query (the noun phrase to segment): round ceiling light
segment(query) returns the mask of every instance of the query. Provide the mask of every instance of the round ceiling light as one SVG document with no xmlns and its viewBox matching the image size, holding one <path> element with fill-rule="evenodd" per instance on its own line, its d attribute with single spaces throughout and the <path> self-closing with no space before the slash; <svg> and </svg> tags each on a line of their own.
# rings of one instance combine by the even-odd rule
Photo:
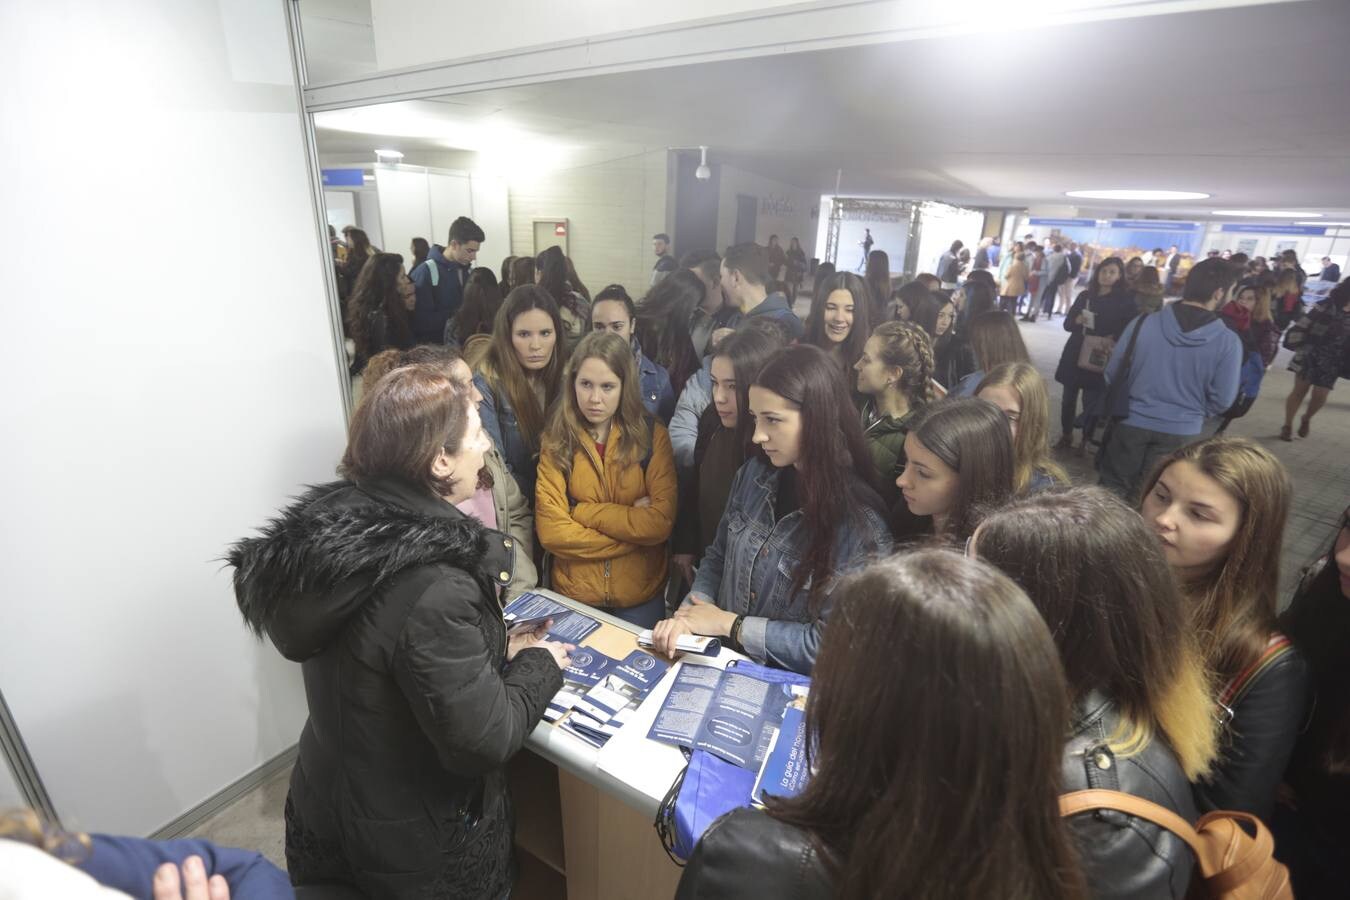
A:
<svg viewBox="0 0 1350 900">
<path fill-rule="evenodd" d="M 402 152 L 394 149 L 377 149 L 374 151 L 378 159 L 379 158 L 401 159 L 405 156 Z"/>
<path fill-rule="evenodd" d="M 1294 219 L 1303 218 L 1320 218 L 1323 214 L 1298 211 L 1280 210 L 1261 210 L 1250 209 L 1246 210 L 1214 210 L 1212 215 L 1221 216 Z"/>
<path fill-rule="evenodd" d="M 1065 196 L 1084 199 L 1117 200 L 1196 200 L 1209 198 L 1211 194 L 1200 192 L 1164 190 L 1112 189 L 1110 190 L 1078 190 L 1065 192 Z"/>
</svg>

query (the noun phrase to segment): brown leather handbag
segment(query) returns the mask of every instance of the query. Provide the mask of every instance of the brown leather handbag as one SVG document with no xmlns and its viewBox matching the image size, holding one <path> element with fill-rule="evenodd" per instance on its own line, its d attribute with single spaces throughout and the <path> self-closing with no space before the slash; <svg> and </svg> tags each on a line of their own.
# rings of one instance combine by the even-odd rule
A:
<svg viewBox="0 0 1350 900">
<path fill-rule="evenodd" d="M 1257 816 L 1242 812 L 1216 811 L 1204 815 L 1194 827 L 1172 811 L 1144 799 L 1118 791 L 1091 789 L 1060 795 L 1060 815 L 1067 817 L 1099 809 L 1115 810 L 1153 823 L 1177 835 L 1190 846 L 1197 859 L 1198 875 L 1193 878 L 1189 897 L 1231 900 L 1294 900 L 1286 867 L 1273 857 L 1273 837 Z"/>
</svg>

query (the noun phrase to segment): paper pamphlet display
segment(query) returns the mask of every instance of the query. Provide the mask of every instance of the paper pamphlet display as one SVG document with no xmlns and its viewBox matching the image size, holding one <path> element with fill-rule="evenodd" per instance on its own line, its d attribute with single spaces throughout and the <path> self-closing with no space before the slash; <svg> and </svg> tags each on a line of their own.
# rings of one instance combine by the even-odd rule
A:
<svg viewBox="0 0 1350 900">
<path fill-rule="evenodd" d="M 784 710 L 795 696 L 804 695 L 807 689 L 802 686 L 770 682 L 730 669 L 724 671 L 700 666 L 680 667 L 648 734 L 652 740 L 710 752 L 740 767 L 754 771 L 758 770 L 783 719 Z"/>
</svg>

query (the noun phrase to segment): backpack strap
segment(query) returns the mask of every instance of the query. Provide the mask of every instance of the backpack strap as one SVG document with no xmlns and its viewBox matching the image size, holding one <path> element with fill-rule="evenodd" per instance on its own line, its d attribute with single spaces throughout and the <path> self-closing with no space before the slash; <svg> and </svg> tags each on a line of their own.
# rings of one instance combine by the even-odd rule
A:
<svg viewBox="0 0 1350 900">
<path fill-rule="evenodd" d="M 1293 645 L 1290 638 L 1280 633 L 1275 633 L 1270 638 L 1261 656 L 1236 675 L 1225 687 L 1220 696 L 1220 704 L 1229 710 L 1243 698 L 1260 674 L 1275 664 L 1278 660 L 1292 651 Z"/>
<path fill-rule="evenodd" d="M 1059 800 L 1061 817 L 1068 817 L 1099 809 L 1110 809 L 1151 822 L 1181 838 L 1200 859 L 1203 855 L 1203 847 L 1195 828 L 1174 812 L 1145 799 L 1119 791 L 1100 789 L 1087 789 L 1060 795 Z"/>
</svg>

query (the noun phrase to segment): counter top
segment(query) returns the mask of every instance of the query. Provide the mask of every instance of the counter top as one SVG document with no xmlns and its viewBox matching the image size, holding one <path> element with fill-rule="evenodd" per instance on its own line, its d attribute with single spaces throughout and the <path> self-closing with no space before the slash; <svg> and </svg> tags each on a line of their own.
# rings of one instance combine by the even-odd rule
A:
<svg viewBox="0 0 1350 900">
<path fill-rule="evenodd" d="M 724 646 L 717 657 L 687 656 L 678 661 L 652 690 L 624 727 L 600 749 L 596 748 L 550 723 L 541 721 L 526 741 L 526 746 L 540 756 L 653 818 L 662 800 L 687 761 L 680 748 L 647 739 L 647 733 L 681 665 L 709 665 L 724 669 L 731 660 L 744 657 Z M 538 593 L 602 622 L 602 627 L 582 643 L 621 658 L 637 647 L 638 628 L 599 609 L 544 589 L 533 589 Z"/>
</svg>

